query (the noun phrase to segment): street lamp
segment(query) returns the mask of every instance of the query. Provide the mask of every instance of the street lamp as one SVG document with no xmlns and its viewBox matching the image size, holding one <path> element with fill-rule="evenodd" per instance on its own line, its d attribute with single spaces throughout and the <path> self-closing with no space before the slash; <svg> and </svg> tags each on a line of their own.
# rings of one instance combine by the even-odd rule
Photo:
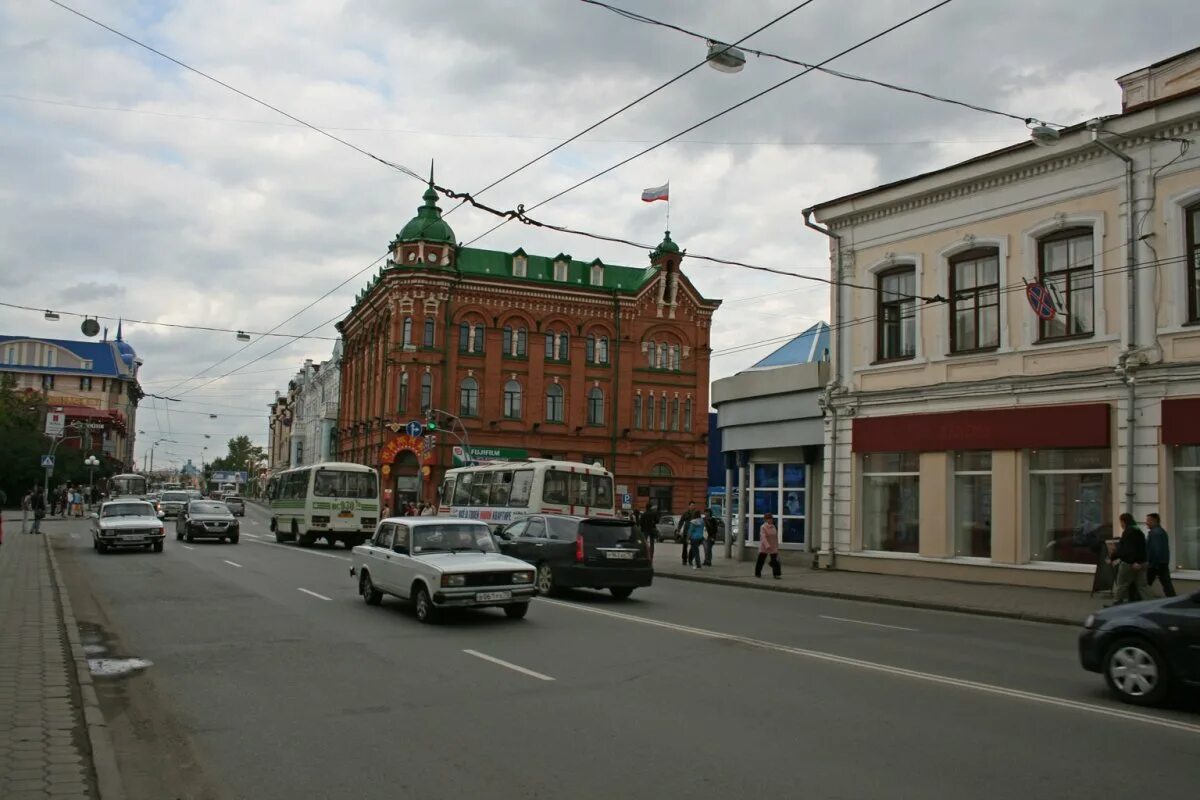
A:
<svg viewBox="0 0 1200 800">
<path fill-rule="evenodd" d="M 99 466 L 100 462 L 94 455 L 90 455 L 84 460 L 83 464 L 89 468 L 89 493 L 88 498 L 90 506 L 93 496 L 94 498 L 94 469 Z"/>
</svg>

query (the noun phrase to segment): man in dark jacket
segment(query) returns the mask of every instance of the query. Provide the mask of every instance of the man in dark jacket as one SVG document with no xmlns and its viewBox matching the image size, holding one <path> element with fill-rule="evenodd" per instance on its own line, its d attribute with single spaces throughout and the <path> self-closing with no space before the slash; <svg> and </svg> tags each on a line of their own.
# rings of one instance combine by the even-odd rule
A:
<svg viewBox="0 0 1200 800">
<path fill-rule="evenodd" d="M 712 551 L 719 532 L 718 523 L 712 512 L 712 508 L 706 508 L 703 513 L 704 517 L 705 530 L 704 553 L 704 559 L 703 566 L 712 566 Z"/>
<path fill-rule="evenodd" d="M 646 509 L 640 516 L 638 524 L 647 542 L 649 558 L 653 561 L 659 516 L 652 503 L 647 502 Z"/>
<path fill-rule="evenodd" d="M 676 533 L 678 537 L 682 542 L 681 562 L 685 567 L 688 563 L 689 545 L 690 545 L 687 534 L 689 523 L 700 516 L 700 512 L 696 510 L 696 505 L 694 501 L 690 501 L 688 505 L 687 511 L 679 517 L 676 527 Z"/>
<path fill-rule="evenodd" d="M 34 491 L 30 501 L 30 509 L 33 514 L 33 524 L 30 533 L 37 534 L 41 533 L 40 528 L 41 520 L 46 516 L 46 499 L 40 487 L 37 487 Z"/>
<path fill-rule="evenodd" d="M 1118 604 L 1145 599 L 1147 595 L 1146 568 L 1147 556 L 1146 536 L 1138 527 L 1132 515 L 1123 512 L 1119 518 L 1122 525 L 1122 533 L 1113 556 L 1117 571 L 1114 586 L 1114 604 Z"/>
<path fill-rule="evenodd" d="M 1162 527 L 1160 515 L 1156 513 L 1149 513 L 1146 518 L 1147 530 L 1147 585 L 1153 584 L 1156 579 L 1160 581 L 1165 597 L 1172 597 L 1176 596 L 1170 572 L 1170 546 L 1168 534 Z"/>
</svg>

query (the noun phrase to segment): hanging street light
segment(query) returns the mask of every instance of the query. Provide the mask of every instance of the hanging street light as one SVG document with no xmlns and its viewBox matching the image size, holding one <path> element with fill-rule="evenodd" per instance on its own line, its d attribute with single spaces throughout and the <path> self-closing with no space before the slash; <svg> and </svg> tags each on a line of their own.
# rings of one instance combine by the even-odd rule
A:
<svg viewBox="0 0 1200 800">
<path fill-rule="evenodd" d="M 744 68 L 746 61 L 745 53 L 737 47 L 713 41 L 708 41 L 708 62 L 711 67 L 719 71 L 727 73 L 738 73 Z"/>
</svg>

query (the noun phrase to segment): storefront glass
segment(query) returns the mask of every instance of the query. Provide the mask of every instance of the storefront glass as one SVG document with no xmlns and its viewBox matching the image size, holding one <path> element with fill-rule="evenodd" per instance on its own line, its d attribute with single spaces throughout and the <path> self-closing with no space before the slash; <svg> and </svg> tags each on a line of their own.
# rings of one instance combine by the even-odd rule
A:
<svg viewBox="0 0 1200 800">
<path fill-rule="evenodd" d="M 1030 482 L 1030 559 L 1036 561 L 1097 564 L 1105 539 L 1113 537 L 1111 480 L 1112 454 L 1107 448 L 1082 449 L 1030 450 L 1029 478 Z"/>
<path fill-rule="evenodd" d="M 959 556 L 991 558 L 992 513 L 991 451 L 962 451 L 954 454 L 954 520 L 955 554 Z"/>
<path fill-rule="evenodd" d="M 751 469 L 752 511 L 754 517 L 751 529 L 752 537 L 747 540 L 747 545 L 757 546 L 759 529 L 766 513 L 775 515 L 781 546 L 803 547 L 806 541 L 806 465 L 798 462 L 763 462 L 753 464 Z"/>
<path fill-rule="evenodd" d="M 863 455 L 862 494 L 862 516 L 863 550 L 916 553 L 919 549 L 919 455 L 913 451 L 892 453 L 872 453 Z"/>
<path fill-rule="evenodd" d="M 1163 525 L 1172 536 L 1172 557 L 1177 569 L 1200 570 L 1200 445 L 1178 445 L 1173 448 L 1175 515 L 1174 520 L 1164 520 Z"/>
</svg>

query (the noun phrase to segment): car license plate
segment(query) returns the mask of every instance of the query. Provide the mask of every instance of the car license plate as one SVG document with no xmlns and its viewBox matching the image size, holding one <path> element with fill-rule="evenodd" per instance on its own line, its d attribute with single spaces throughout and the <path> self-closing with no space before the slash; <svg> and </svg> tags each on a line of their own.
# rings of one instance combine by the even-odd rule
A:
<svg viewBox="0 0 1200 800">
<path fill-rule="evenodd" d="M 610 559 L 617 559 L 632 560 L 635 551 L 629 550 L 611 550 L 606 552 L 606 557 Z"/>
<path fill-rule="evenodd" d="M 477 593 L 475 597 L 476 601 L 483 602 L 503 600 L 507 600 L 512 598 L 512 591 L 494 591 L 490 592 L 483 592 Z"/>
<path fill-rule="evenodd" d="M 118 538 L 123 541 L 130 540 L 140 540 L 145 537 L 141 534 L 121 534 Z"/>
<path fill-rule="evenodd" d="M 353 516 L 353 512 L 349 511 L 342 511 L 337 515 L 341 518 L 350 518 Z"/>
</svg>

